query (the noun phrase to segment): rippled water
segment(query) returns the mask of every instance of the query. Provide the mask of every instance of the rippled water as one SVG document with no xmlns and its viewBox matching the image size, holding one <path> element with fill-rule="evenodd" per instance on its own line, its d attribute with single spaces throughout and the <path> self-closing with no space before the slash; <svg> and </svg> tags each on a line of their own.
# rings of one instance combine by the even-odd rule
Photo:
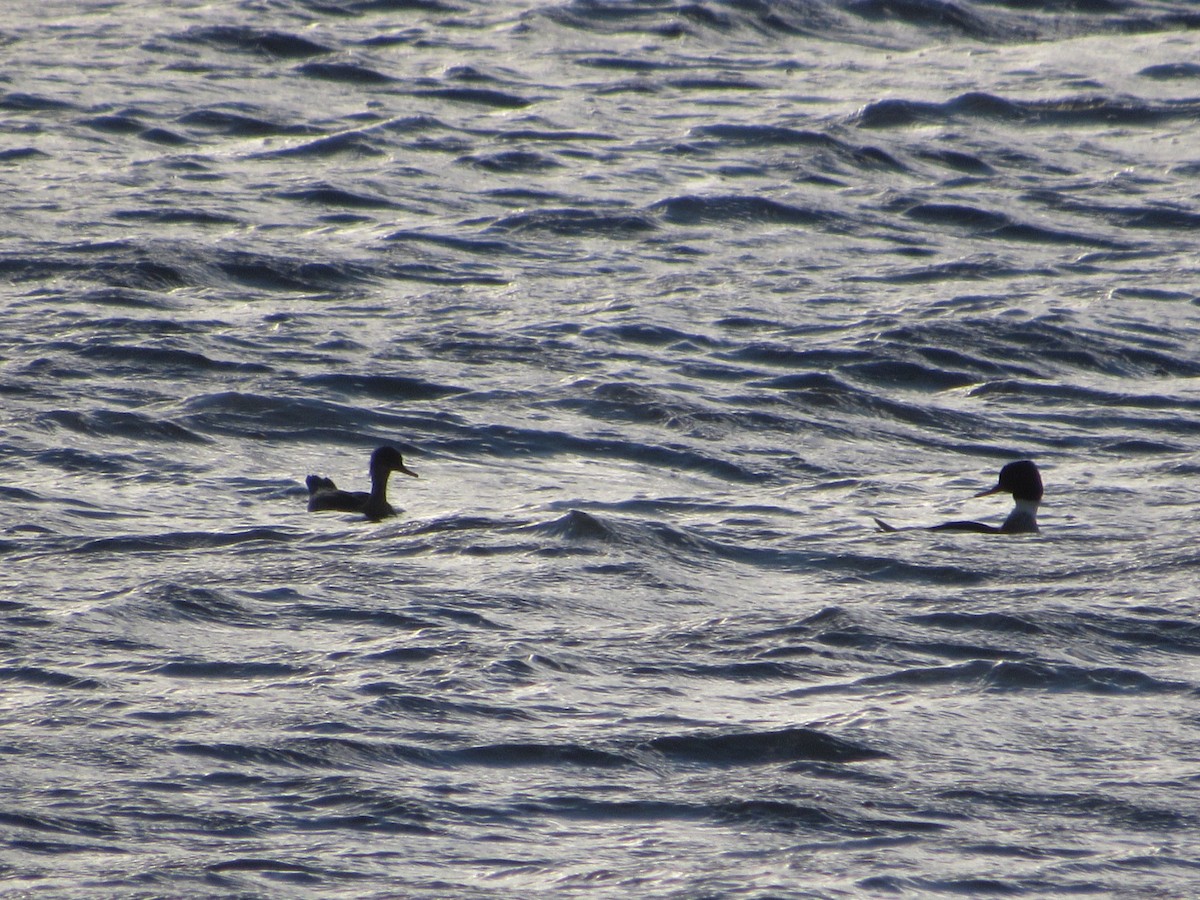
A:
<svg viewBox="0 0 1200 900">
<path fill-rule="evenodd" d="M 947 3 L 928 0 L 490 3 L 370 0 L 166 5 L 47 2 L 10 15 L 1 29 L 0 142 L 3 455 L 0 880 L 19 896 L 750 897 L 1065 895 L 1193 897 L 1200 882 L 1196 439 L 1200 431 L 1200 15 L 1182 2 Z M 873 516 L 916 527 L 955 517 L 1002 521 L 1004 500 L 974 499 L 1007 460 L 1035 458 L 1048 487 L 1036 537 L 875 531 Z M 391 485 L 398 520 L 304 511 L 309 472 L 361 490 L 371 449 L 395 444 L 421 478 Z"/>
</svg>

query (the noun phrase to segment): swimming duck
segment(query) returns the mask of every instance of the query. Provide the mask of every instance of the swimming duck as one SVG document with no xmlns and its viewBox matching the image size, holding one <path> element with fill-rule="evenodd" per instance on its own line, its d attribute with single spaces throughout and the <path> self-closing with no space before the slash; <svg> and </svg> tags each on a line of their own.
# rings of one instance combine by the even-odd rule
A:
<svg viewBox="0 0 1200 900">
<path fill-rule="evenodd" d="M 1043 495 L 1043 486 L 1040 473 L 1035 463 L 1030 460 L 1020 460 L 1006 465 L 1002 468 L 996 486 L 972 496 L 981 497 L 999 493 L 1012 493 L 1014 500 L 1014 508 L 1002 525 L 997 526 L 971 521 L 952 521 L 929 527 L 930 531 L 956 531 L 995 534 L 1035 533 L 1039 531 L 1036 516 L 1037 510 Z M 881 531 L 894 532 L 898 529 L 879 519 L 875 520 Z"/>
<path fill-rule="evenodd" d="M 418 474 L 405 466 L 400 452 L 391 446 L 381 446 L 372 453 L 369 466 L 371 485 L 370 493 L 339 490 L 331 479 L 316 475 L 309 475 L 306 480 L 309 493 L 308 512 L 330 510 L 362 513 L 368 520 L 375 521 L 396 514 L 396 510 L 387 502 L 386 495 L 387 485 L 391 472 L 396 471 L 415 478 Z"/>
</svg>

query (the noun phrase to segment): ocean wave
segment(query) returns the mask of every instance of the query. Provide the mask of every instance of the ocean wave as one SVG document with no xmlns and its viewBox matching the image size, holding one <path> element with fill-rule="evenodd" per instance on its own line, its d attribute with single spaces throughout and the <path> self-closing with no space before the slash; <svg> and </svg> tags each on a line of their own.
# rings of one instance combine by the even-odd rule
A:
<svg viewBox="0 0 1200 900">
<path fill-rule="evenodd" d="M 1148 66 L 1138 71 L 1137 75 L 1158 80 L 1187 79 L 1200 78 L 1200 64 L 1190 63 L 1167 63 Z"/>
<path fill-rule="evenodd" d="M 763 197 L 743 196 L 701 196 L 687 195 L 658 201 L 650 206 L 650 210 L 661 215 L 664 220 L 674 225 L 692 225 L 716 223 L 743 223 L 805 225 L 827 224 L 836 218 L 829 211 L 805 208 Z"/>
<path fill-rule="evenodd" d="M 198 209 L 168 208 L 141 208 L 118 210 L 113 213 L 114 218 L 121 221 L 134 221 L 170 225 L 228 226 L 240 223 L 237 218 L 230 215 Z"/>
<path fill-rule="evenodd" d="M 321 184 L 302 189 L 277 192 L 277 196 L 284 199 L 325 206 L 345 207 L 355 209 L 395 209 L 397 205 L 388 199 L 359 192 L 350 191 L 325 184 Z"/>
<path fill-rule="evenodd" d="M 28 160 L 49 159 L 50 155 L 34 147 L 13 147 L 0 150 L 0 163 L 17 163 Z"/>
<path fill-rule="evenodd" d="M 1008 4 L 1000 8 L 937 0 L 856 0 L 844 3 L 828 0 L 791 0 L 765 5 L 719 2 L 675 7 L 643 1 L 621 5 L 619 15 L 607 4 L 575 2 L 538 11 L 541 16 L 557 25 L 598 35 L 643 35 L 659 39 L 702 38 L 720 40 L 731 35 L 758 36 L 777 43 L 807 37 L 875 47 L 906 47 L 962 39 L 998 44 L 1035 41 L 1116 30 L 1138 33 L 1150 30 L 1170 30 L 1186 26 L 1175 12 L 1132 7 L 1123 18 L 1093 14 L 1113 11 L 1109 3 L 1101 3 L 1096 11 L 1087 4 L 1052 4 L 1050 9 L 1024 4 Z"/>
<path fill-rule="evenodd" d="M 1045 627 L 1025 617 L 1010 614 L 993 612 L 976 613 L 962 612 L 939 612 L 909 616 L 909 620 L 922 627 L 934 627 L 957 631 L 980 631 L 1005 635 L 1040 635 L 1046 632 Z"/>
<path fill-rule="evenodd" d="M 1123 693 L 1148 694 L 1191 692 L 1196 687 L 1186 682 L 1160 679 L 1140 671 L 1116 667 L 1087 667 L 1032 660 L 972 660 L 963 664 L 925 667 L 913 667 L 885 675 L 866 677 L 858 683 L 863 686 L 974 684 L 984 689 L 1002 691 L 1046 690 L 1051 691 L 1076 691 L 1099 695 Z"/>
<path fill-rule="evenodd" d="M 124 345 L 100 342 L 70 348 L 78 358 L 99 360 L 140 372 L 157 373 L 162 377 L 180 377 L 191 371 L 238 372 L 260 374 L 273 372 L 272 367 L 258 363 L 237 360 L 215 359 L 198 352 L 172 347 L 162 347 L 143 344 Z"/>
<path fill-rule="evenodd" d="M 599 749 L 569 744 L 548 744 L 513 742 L 464 748 L 445 755 L 452 761 L 492 767 L 557 766 L 562 765 L 607 768 L 623 767 L 631 764 L 632 760 L 625 756 Z"/>
<path fill-rule="evenodd" d="M 137 413 L 117 410 L 98 409 L 86 412 L 67 410 L 53 410 L 41 414 L 40 419 L 43 425 L 61 428 L 83 435 L 98 437 L 117 437 L 136 440 L 175 443 L 204 443 L 208 440 L 204 436 L 176 423 Z"/>
<path fill-rule="evenodd" d="M 1200 228 L 1200 214 L 1192 209 L 1172 203 L 1157 202 L 1144 204 L 1117 205 L 1093 199 L 1085 202 L 1053 190 L 1030 192 L 1030 198 L 1053 209 L 1103 220 L 1121 229 L 1174 230 Z"/>
<path fill-rule="evenodd" d="M 21 92 L 6 92 L 0 98 L 0 109 L 16 112 L 40 111 L 45 112 L 56 112 L 76 109 L 75 105 L 59 99 Z"/>
<path fill-rule="evenodd" d="M 292 679 L 307 674 L 307 669 L 276 662 L 256 662 L 221 660 L 172 660 L 147 669 L 150 673 L 173 679 L 223 680 L 227 679 L 242 682 L 251 682 L 263 680 Z"/>
<path fill-rule="evenodd" d="M 814 760 L 843 763 L 886 758 L 888 754 L 808 728 L 789 728 L 776 731 L 679 735 L 651 739 L 647 745 L 650 749 L 669 757 L 693 763 L 712 765 L 761 765 Z"/>
<path fill-rule="evenodd" d="M 433 99 L 507 109 L 520 109 L 532 105 L 535 101 L 512 93 L 491 89 L 472 87 L 439 87 L 435 88 L 427 88 L 411 91 L 414 97 Z"/>
<path fill-rule="evenodd" d="M 89 117 L 79 120 L 78 124 L 82 125 L 100 132 L 112 134 L 138 134 L 145 130 L 144 124 L 133 115 L 102 115 Z"/>
<path fill-rule="evenodd" d="M 0 681 L 18 683 L 31 686 L 61 689 L 94 690 L 101 688 L 103 683 L 95 679 L 52 670 L 37 666 L 0 666 Z"/>
<path fill-rule="evenodd" d="M 456 162 L 489 172 L 504 173 L 538 173 L 560 168 L 564 165 L 551 156 L 527 150 L 507 150 L 485 154 L 469 154 L 458 158 Z"/>
<path fill-rule="evenodd" d="M 300 142 L 283 148 L 260 151 L 257 156 L 261 158 L 288 158 L 292 157 L 321 159 L 331 157 L 347 156 L 352 157 L 364 156 L 368 157 L 385 155 L 387 151 L 382 143 L 372 138 L 368 132 L 355 129 Z"/>
<path fill-rule="evenodd" d="M 988 211 L 977 207 L 959 204 L 945 204 L 921 203 L 909 208 L 903 215 L 921 222 L 964 229 L 976 235 L 1006 240 L 1028 241 L 1051 244 L 1063 243 L 1114 249 L 1129 248 L 1127 243 L 1084 233 L 1051 228 L 1017 221 L 1007 214 Z"/>
<path fill-rule="evenodd" d="M 936 433 L 965 434 L 979 428 L 979 418 L 975 412 L 933 407 L 919 402 L 910 402 L 885 398 L 877 391 L 857 385 L 831 374 L 814 372 L 780 376 L 752 383 L 753 387 L 781 392 L 793 403 L 812 409 L 836 410 L 842 413 L 895 421 L 906 426 L 930 429 Z M 872 376 L 872 380 L 896 382 L 906 371 L 911 381 L 911 369 L 888 363 L 865 364 L 859 373 Z M 930 379 L 923 388 L 960 386 L 970 382 L 961 376 L 940 375 L 930 368 Z"/>
<path fill-rule="evenodd" d="M 112 553 L 157 553 L 165 551 L 185 551 L 221 548 L 246 544 L 250 545 L 284 543 L 297 540 L 296 534 L 270 528 L 253 528 L 236 532 L 172 532 L 142 535 L 122 535 L 84 540 L 73 548 L 72 552 L 85 554 Z"/>
<path fill-rule="evenodd" d="M 760 474 L 729 460 L 680 445 L 652 444 L 604 436 L 586 437 L 566 432 L 513 427 L 501 425 L 491 425 L 474 430 L 472 439 L 476 453 L 482 451 L 498 456 L 576 454 L 581 452 L 590 458 L 627 460 L 644 465 L 655 465 L 676 469 L 706 472 L 733 482 L 755 482 L 763 479 Z"/>
<path fill-rule="evenodd" d="M 515 128 L 499 131 L 495 135 L 497 139 L 505 141 L 522 142 L 530 141 L 537 142 L 554 142 L 572 146 L 587 142 L 611 142 L 619 140 L 618 135 L 602 132 L 546 128 Z"/>
<path fill-rule="evenodd" d="M 311 62 L 296 67 L 297 72 L 307 77 L 359 85 L 380 85 L 395 82 L 394 78 L 369 67 L 351 63 Z"/>
<path fill-rule="evenodd" d="M 1013 395 L 1037 399 L 1054 405 L 1065 404 L 1091 407 L 1160 410 L 1200 411 L 1200 401 L 1182 395 L 1118 393 L 1081 385 L 1056 383 L 998 380 L 977 386 L 970 395 L 982 397 Z M 1145 356 L 1138 354 L 1133 358 L 1146 373 L 1163 372 L 1165 362 L 1169 362 L 1173 368 L 1184 362 L 1155 354 Z M 1180 421 L 1179 426 L 1189 427 L 1191 423 Z M 1181 377 L 1195 377 L 1196 372 L 1190 375 L 1181 373 Z"/>
<path fill-rule="evenodd" d="M 423 243 L 461 252 L 507 257 L 516 255 L 519 251 L 516 246 L 508 242 L 495 240 L 473 238 L 454 235 L 417 231 L 402 230 L 388 234 L 384 240 L 400 243 Z"/>
<path fill-rule="evenodd" d="M 723 146 L 756 148 L 769 147 L 803 148 L 831 155 L 834 160 L 867 169 L 881 168 L 902 171 L 907 168 L 899 159 L 877 147 L 856 145 L 840 140 L 825 132 L 790 128 L 781 126 L 769 125 L 718 124 L 698 126 L 692 130 L 692 136 L 711 139 L 716 144 Z"/>
<path fill-rule="evenodd" d="M 1038 126 L 1079 127 L 1098 125 L 1148 126 L 1196 117 L 1200 104 L 1194 101 L 1177 101 L 1157 103 L 1135 98 L 1087 97 L 1069 97 L 1057 100 L 1012 100 L 984 92 L 967 92 L 942 103 L 898 99 L 887 99 L 866 104 L 856 115 L 854 123 L 863 128 L 893 128 L 932 123 L 949 123 L 965 119 L 997 120 Z"/>
<path fill-rule="evenodd" d="M 850 7 L 854 14 L 868 21 L 895 22 L 928 32 L 947 31 L 965 37 L 980 39 L 995 39 L 1001 36 L 1012 36 L 1009 29 L 1000 27 L 1004 20 L 993 14 L 989 16 L 964 5 L 946 0 L 855 0 Z"/>
<path fill-rule="evenodd" d="M 1057 810 L 1059 814 L 1086 815 L 1102 815 L 1127 821 L 1143 828 L 1171 830 L 1195 827 L 1197 817 L 1189 811 L 1163 806 L 1153 806 L 1106 793 L 1080 791 L 1076 792 L 1024 790 L 1009 788 L 962 787 L 943 790 L 940 795 L 945 799 L 976 808 L 981 806 L 996 810 Z"/>
<path fill-rule="evenodd" d="M 218 132 L 235 137 L 261 137 L 311 135 L 319 133 L 316 129 L 310 126 L 271 120 L 260 116 L 249 114 L 249 107 L 238 104 L 228 108 L 205 108 L 192 110 L 180 116 L 176 122 L 193 130 L 205 132 Z"/>
<path fill-rule="evenodd" d="M 546 233 L 570 237 L 597 235 L 615 238 L 637 237 L 656 230 L 658 226 L 650 217 L 634 212 L 612 212 L 573 208 L 543 209 L 506 216 L 494 221 L 486 230 L 516 233 Z"/>
<path fill-rule="evenodd" d="M 218 25 L 197 27 L 172 35 L 171 39 L 181 43 L 207 45 L 218 49 L 260 54 L 273 58 L 301 58 L 329 53 L 331 48 L 317 43 L 299 35 L 286 32 L 235 25 Z"/>
<path fill-rule="evenodd" d="M 467 388 L 440 384 L 413 377 L 394 375 L 359 375 L 342 373 L 307 376 L 302 382 L 317 388 L 329 390 L 348 395 L 354 395 L 392 401 L 415 400 L 433 400 L 464 393 Z"/>
</svg>

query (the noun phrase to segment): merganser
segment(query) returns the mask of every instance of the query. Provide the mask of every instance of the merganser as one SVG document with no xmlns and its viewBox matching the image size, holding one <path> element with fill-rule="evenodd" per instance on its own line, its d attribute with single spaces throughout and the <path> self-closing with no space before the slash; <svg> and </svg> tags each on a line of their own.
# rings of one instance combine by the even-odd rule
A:
<svg viewBox="0 0 1200 900">
<path fill-rule="evenodd" d="M 992 534 L 1008 534 L 1035 533 L 1039 531 L 1036 518 L 1037 509 L 1043 496 L 1043 486 L 1040 473 L 1035 463 L 1030 460 L 1020 460 L 1006 465 L 1001 469 L 996 486 L 973 495 L 979 497 L 1000 493 L 1012 493 L 1014 500 L 1014 508 L 1001 526 L 995 526 L 973 521 L 953 521 L 929 527 L 930 531 L 957 531 Z M 899 530 L 877 518 L 876 523 L 881 531 L 892 532 Z"/>
<path fill-rule="evenodd" d="M 396 515 L 396 511 L 386 500 L 387 483 L 393 470 L 415 478 L 419 475 L 405 466 L 400 452 L 391 446 L 381 446 L 372 453 L 369 466 L 371 482 L 371 492 L 355 492 L 340 490 L 331 479 L 316 475 L 310 475 L 305 479 L 309 493 L 308 512 L 330 510 L 362 513 L 368 520 L 377 521 L 385 517 Z"/>
</svg>

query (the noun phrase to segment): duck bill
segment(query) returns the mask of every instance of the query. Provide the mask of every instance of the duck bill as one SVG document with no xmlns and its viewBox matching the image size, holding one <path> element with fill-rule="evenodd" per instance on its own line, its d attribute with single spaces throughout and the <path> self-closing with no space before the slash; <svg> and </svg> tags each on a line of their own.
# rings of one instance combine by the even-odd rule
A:
<svg viewBox="0 0 1200 900">
<path fill-rule="evenodd" d="M 984 490 L 974 495 L 973 498 L 989 496 L 1000 492 L 1004 489 L 999 485 L 998 485 L 992 488 Z"/>
<path fill-rule="evenodd" d="M 405 466 L 401 464 L 394 470 L 414 478 L 419 478 L 418 474 Z"/>
</svg>

